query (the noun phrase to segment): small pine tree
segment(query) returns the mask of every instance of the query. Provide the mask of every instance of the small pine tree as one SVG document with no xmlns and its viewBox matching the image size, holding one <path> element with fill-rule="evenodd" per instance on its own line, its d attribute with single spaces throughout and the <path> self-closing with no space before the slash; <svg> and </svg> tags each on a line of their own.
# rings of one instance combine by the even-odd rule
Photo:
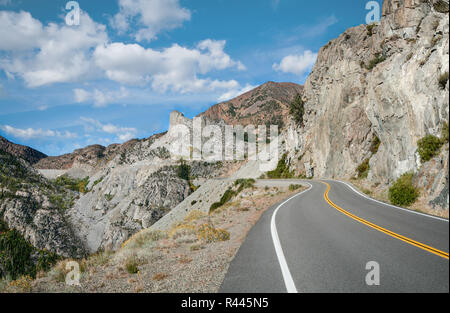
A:
<svg viewBox="0 0 450 313">
<path fill-rule="evenodd" d="M 303 127 L 304 125 L 304 114 L 305 110 L 304 106 L 304 102 L 300 94 L 297 94 L 294 100 L 291 102 L 290 107 L 290 113 L 296 123 L 297 124 Z"/>
</svg>

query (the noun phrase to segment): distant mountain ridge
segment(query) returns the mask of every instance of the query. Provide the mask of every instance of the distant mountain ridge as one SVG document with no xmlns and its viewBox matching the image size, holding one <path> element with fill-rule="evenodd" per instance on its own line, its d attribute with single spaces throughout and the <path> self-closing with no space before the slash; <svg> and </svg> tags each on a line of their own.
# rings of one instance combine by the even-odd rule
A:
<svg viewBox="0 0 450 313">
<path fill-rule="evenodd" d="M 30 147 L 17 144 L 11 142 L 4 137 L 0 136 L 0 149 L 16 157 L 22 158 L 31 164 L 34 164 L 47 157 L 47 155 Z"/>
<path fill-rule="evenodd" d="M 293 83 L 284 83 L 268 82 L 231 100 L 217 104 L 198 116 L 206 117 L 213 121 L 223 120 L 226 124 L 233 125 L 266 125 L 270 124 L 277 125 L 281 128 L 285 125 L 289 118 L 289 105 L 296 95 L 303 93 L 303 86 Z"/>
</svg>

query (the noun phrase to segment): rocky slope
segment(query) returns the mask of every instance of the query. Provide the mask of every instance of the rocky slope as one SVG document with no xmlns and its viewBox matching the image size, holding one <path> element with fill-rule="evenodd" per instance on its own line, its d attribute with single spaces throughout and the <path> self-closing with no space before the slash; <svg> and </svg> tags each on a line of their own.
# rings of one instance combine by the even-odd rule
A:
<svg viewBox="0 0 450 313">
<path fill-rule="evenodd" d="M 298 172 L 308 172 L 316 177 L 349 178 L 355 176 L 357 167 L 366 159 L 370 159 L 370 170 L 367 178 L 374 183 L 388 184 L 407 171 L 419 172 L 422 165 L 417 150 L 417 141 L 428 134 L 439 136 L 444 125 L 449 119 L 449 88 L 448 79 L 439 81 L 440 77 L 449 71 L 449 18 L 447 5 L 441 1 L 385 0 L 381 22 L 370 25 L 361 25 L 350 29 L 320 49 L 317 61 L 304 86 L 305 114 L 305 127 L 298 126 L 291 122 L 286 134 L 290 160 Z M 448 189 L 448 173 L 444 173 L 445 167 L 439 165 L 436 171 L 441 174 L 431 178 L 426 186 L 435 186 L 429 201 L 434 205 L 448 209 L 448 197 L 432 197 Z M 381 142 L 379 149 L 371 152 L 372 143 L 377 136 Z"/>
<path fill-rule="evenodd" d="M 213 121 L 223 120 L 227 125 L 264 125 L 268 124 L 277 125 L 282 128 L 288 120 L 289 105 L 296 95 L 302 93 L 303 87 L 293 83 L 282 83 L 268 82 L 260 86 L 229 101 L 217 104 L 200 115 L 208 118 Z"/>
<path fill-rule="evenodd" d="M 217 105 L 200 115 L 203 119 L 202 125 L 218 124 L 223 131 L 226 124 L 239 125 L 279 124 L 284 130 L 280 143 L 285 141 L 290 166 L 296 173 L 319 178 L 350 178 L 355 176 L 359 165 L 369 160 L 368 180 L 372 184 L 387 186 L 405 172 L 415 171 L 415 185 L 421 188 L 428 204 L 435 208 L 448 210 L 448 143 L 441 151 L 440 155 L 425 164 L 421 163 L 417 147 L 418 140 L 429 134 L 439 136 L 445 122 L 449 121 L 449 83 L 439 78 L 449 71 L 449 26 L 448 7 L 441 1 L 385 0 L 383 8 L 383 18 L 378 24 L 355 26 L 320 49 L 317 62 L 303 87 L 295 84 L 270 82 L 232 100 Z M 22 190 L 11 199 L 2 199 L 0 209 L 10 227 L 19 229 L 30 242 L 40 247 L 57 247 L 55 251 L 61 254 L 79 255 L 85 247 L 90 253 L 102 249 L 116 249 L 132 235 L 145 228 L 164 229 L 181 220 L 193 209 L 208 213 L 211 203 L 217 201 L 234 181 L 216 179 L 223 176 L 237 178 L 259 177 L 261 171 L 257 162 L 187 162 L 190 175 L 180 175 L 180 156 L 170 148 L 179 139 L 175 126 L 183 125 L 192 132 L 181 140 L 192 142 L 193 121 L 178 112 L 172 112 L 168 132 L 140 140 L 132 140 L 121 145 L 91 146 L 63 156 L 29 159 L 42 174 L 49 170 L 77 178 L 88 177 L 87 192 L 78 195 L 62 214 L 45 199 L 45 188 L 33 187 L 31 194 Z M 289 104 L 299 92 L 305 100 L 304 124 L 296 125 L 289 113 Z M 27 206 L 24 199 L 31 199 L 39 204 L 35 216 L 39 217 L 37 225 L 51 225 L 49 234 L 40 234 L 26 214 L 33 206 Z M 28 172 L 35 180 L 49 183 L 29 168 Z M 223 141 L 212 142 L 212 146 L 223 145 Z M 12 146 L 19 156 L 22 150 Z M 195 191 L 194 183 L 203 185 Z M 72 235 L 71 229 L 76 229 L 76 237 Z M 373 148 L 377 138 L 380 144 Z M 38 222 L 46 218 L 47 224 Z"/>
<path fill-rule="evenodd" d="M 48 181 L 42 177 L 26 162 L 0 149 L 0 221 L 6 224 L 7 228 L 16 230 L 30 243 L 38 249 L 50 251 L 58 255 L 66 257 L 81 257 L 87 252 L 83 244 L 76 235 L 73 227 L 68 221 L 66 210 L 75 199 L 76 193 Z"/>
<path fill-rule="evenodd" d="M 0 136 L 0 150 L 7 152 L 14 156 L 21 158 L 25 160 L 31 164 L 34 164 L 47 157 L 48 156 L 38 151 L 26 146 L 15 144 L 9 141 L 5 137 Z"/>
</svg>

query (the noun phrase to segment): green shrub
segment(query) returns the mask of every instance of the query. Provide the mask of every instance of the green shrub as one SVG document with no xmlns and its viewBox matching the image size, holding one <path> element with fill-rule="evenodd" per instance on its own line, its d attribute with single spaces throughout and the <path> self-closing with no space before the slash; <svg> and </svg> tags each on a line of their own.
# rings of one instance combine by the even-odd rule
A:
<svg viewBox="0 0 450 313">
<path fill-rule="evenodd" d="M 0 236 L 0 261 L 5 274 L 13 280 L 25 275 L 29 275 L 35 278 L 36 272 L 36 268 L 31 259 L 31 255 L 34 249 L 23 237 L 20 233 L 15 230 L 10 230 Z"/>
<path fill-rule="evenodd" d="M 254 185 L 256 181 L 253 179 L 239 179 L 235 181 L 235 186 L 239 186 L 237 193 L 239 193 L 245 189 L 252 188 Z"/>
<path fill-rule="evenodd" d="M 442 142 L 438 137 L 432 135 L 428 135 L 418 141 L 418 152 L 421 158 L 421 162 L 426 162 L 430 160 L 435 156 L 437 155 L 443 143 Z"/>
<path fill-rule="evenodd" d="M 369 61 L 369 63 L 366 68 L 367 70 L 371 70 L 376 67 L 379 63 L 383 62 L 387 59 L 379 53 L 376 53 L 374 58 L 373 59 Z"/>
<path fill-rule="evenodd" d="M 190 167 L 184 160 L 180 160 L 180 164 L 177 168 L 177 175 L 178 177 L 187 181 L 191 180 L 190 179 L 190 171 L 191 171 Z"/>
<path fill-rule="evenodd" d="M 447 122 L 444 122 L 442 126 L 441 137 L 441 142 L 444 144 L 449 142 L 449 126 Z"/>
<path fill-rule="evenodd" d="M 373 156 L 374 155 L 378 152 L 378 151 L 381 144 L 381 142 L 379 138 L 377 137 L 379 136 L 375 136 L 372 141 L 372 144 L 370 150 Z"/>
<path fill-rule="evenodd" d="M 367 178 L 368 174 L 370 170 L 370 164 L 369 166 L 370 159 L 365 159 L 362 164 L 359 165 L 357 169 L 359 179 L 360 178 Z"/>
<path fill-rule="evenodd" d="M 216 210 L 231 200 L 237 193 L 230 188 L 224 193 L 219 202 L 213 203 L 210 208 L 210 212 L 212 212 Z"/>
<path fill-rule="evenodd" d="M 46 272 L 50 270 L 53 265 L 57 263 L 57 262 L 60 258 L 59 256 L 51 252 L 45 251 L 39 251 L 39 255 L 36 266 L 36 272 L 42 271 Z"/>
<path fill-rule="evenodd" d="M 304 126 L 304 112 L 305 114 L 304 102 L 300 94 L 297 94 L 293 101 L 291 102 L 290 107 L 290 113 L 297 125 Z"/>
<path fill-rule="evenodd" d="M 213 203 L 210 208 L 210 213 L 213 212 L 222 206 L 222 203 L 218 202 L 214 203 Z"/>
<path fill-rule="evenodd" d="M 417 189 L 413 185 L 412 181 L 413 177 L 413 173 L 408 173 L 403 175 L 390 187 L 389 192 L 389 199 L 392 204 L 400 206 L 408 206 L 412 204 L 418 199 L 419 193 Z"/>
<path fill-rule="evenodd" d="M 239 186 L 235 192 L 232 188 L 228 189 L 221 198 L 219 202 L 213 203 L 210 208 L 210 213 L 213 212 L 228 202 L 234 197 L 236 196 L 245 189 L 252 188 L 254 185 L 256 181 L 253 179 L 240 179 L 236 180 L 234 185 L 235 187 Z"/>
<path fill-rule="evenodd" d="M 99 180 L 94 181 L 93 186 L 93 187 L 100 183 L 100 181 L 101 183 L 104 178 L 103 176 L 98 179 Z"/>
<path fill-rule="evenodd" d="M 42 250 L 38 250 L 28 243 L 18 231 L 14 230 L 8 230 L 4 224 L 4 231 L 0 231 L 0 266 L 4 271 L 3 275 L 13 280 L 14 280 L 22 276 L 30 276 L 35 279 L 36 273 L 40 271 L 48 271 L 60 258 L 54 253 Z"/>
<path fill-rule="evenodd" d="M 441 74 L 438 78 L 438 82 L 441 89 L 445 89 L 447 82 L 449 79 L 449 72 L 448 72 Z"/>
<path fill-rule="evenodd" d="M 136 258 L 137 257 L 132 256 L 127 259 L 125 263 L 125 267 L 128 273 L 130 274 L 134 274 L 138 273 L 139 269 L 139 264 Z"/>
<path fill-rule="evenodd" d="M 289 186 L 289 190 L 292 191 L 294 191 L 299 189 L 303 186 L 301 185 L 296 184 L 292 184 Z"/>
<path fill-rule="evenodd" d="M 58 185 L 67 189 L 82 193 L 88 193 L 87 186 L 89 182 L 89 177 L 87 177 L 83 179 L 75 179 L 71 178 L 66 175 L 62 175 L 55 179 L 54 184 Z"/>
<path fill-rule="evenodd" d="M 7 226 L 6 221 L 5 223 L 1 217 L 0 220 L 0 234 L 9 230 L 8 228 L 8 224 Z"/>
<path fill-rule="evenodd" d="M 368 24 L 370 25 L 366 25 L 367 34 L 370 38 L 373 34 L 373 29 L 374 29 L 376 25 L 374 24 Z"/>
<path fill-rule="evenodd" d="M 289 170 L 289 166 L 286 165 L 287 154 L 284 154 L 282 158 L 279 161 L 276 169 L 267 173 L 268 178 L 273 179 L 289 178 L 293 178 L 294 177 L 294 173 L 290 171 Z"/>
</svg>

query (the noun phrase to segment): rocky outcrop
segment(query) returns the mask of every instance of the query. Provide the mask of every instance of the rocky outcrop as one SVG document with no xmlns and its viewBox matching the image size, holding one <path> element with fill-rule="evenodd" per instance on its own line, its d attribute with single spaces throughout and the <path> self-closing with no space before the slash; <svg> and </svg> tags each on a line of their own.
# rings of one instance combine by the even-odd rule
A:
<svg viewBox="0 0 450 313">
<path fill-rule="evenodd" d="M 449 82 L 439 82 L 439 77 L 449 71 L 449 15 L 438 12 L 434 7 L 436 1 L 410 0 L 385 0 L 383 7 L 383 17 L 379 23 L 359 26 L 350 29 L 320 49 L 317 61 L 304 86 L 305 112 L 305 127 L 298 127 L 292 121 L 286 133 L 290 157 L 298 172 L 305 172 L 305 164 L 313 169 L 316 177 L 349 178 L 355 176 L 357 166 L 370 157 L 369 180 L 387 185 L 407 171 L 418 172 L 422 166 L 417 151 L 417 141 L 428 134 L 439 136 L 444 123 L 449 121 Z M 378 137 L 382 143 L 375 155 L 370 151 L 374 137 Z M 441 193 L 442 186 L 430 194 Z"/>
<path fill-rule="evenodd" d="M 293 83 L 282 83 L 268 82 L 248 92 L 229 101 L 217 104 L 200 115 L 212 121 L 223 121 L 229 125 L 264 125 L 268 124 L 277 125 L 281 128 L 284 126 L 288 119 L 289 105 L 298 93 L 302 93 L 303 87 Z"/>
<path fill-rule="evenodd" d="M 64 209 L 57 204 L 71 201 L 75 194 L 51 183 L 42 177 L 24 161 L 4 152 L 0 152 L 0 222 L 5 223 L 9 229 L 15 229 L 30 243 L 37 249 L 50 251 L 64 257 L 70 257 L 81 258 L 87 254 L 83 244 L 76 235 L 73 227 L 67 220 Z"/>
<path fill-rule="evenodd" d="M 0 150 L 4 151 L 12 155 L 25 160 L 31 164 L 34 164 L 47 157 L 48 156 L 36 150 L 26 146 L 15 144 L 0 136 Z"/>
<path fill-rule="evenodd" d="M 93 145 L 82 149 L 78 149 L 71 153 L 60 156 L 54 157 L 48 157 L 41 160 L 34 165 L 35 168 L 40 169 L 53 169 L 57 170 L 64 169 L 69 169 L 73 166 L 74 162 L 85 163 L 93 166 L 104 156 L 104 152 L 106 148 L 100 145 Z"/>
<path fill-rule="evenodd" d="M 104 151 L 104 157 L 91 169 L 89 177 L 88 192 L 80 197 L 68 211 L 71 223 L 77 226 L 78 235 L 92 253 L 100 249 L 116 249 L 132 235 L 141 230 L 148 228 L 184 200 L 192 193 L 191 184 L 186 178 L 178 176 L 178 169 L 180 165 L 180 156 L 171 153 L 170 146 L 177 140 L 177 134 L 173 126 L 183 125 L 192 130 L 192 120 L 186 118 L 179 112 L 172 112 L 171 117 L 171 124 L 168 132 L 142 140 L 134 140 L 124 144 L 107 147 Z M 191 179 L 206 179 L 219 176 L 227 170 L 230 165 L 220 162 L 187 161 Z M 67 174 L 76 173 L 86 167 L 86 161 L 73 163 Z"/>
</svg>

